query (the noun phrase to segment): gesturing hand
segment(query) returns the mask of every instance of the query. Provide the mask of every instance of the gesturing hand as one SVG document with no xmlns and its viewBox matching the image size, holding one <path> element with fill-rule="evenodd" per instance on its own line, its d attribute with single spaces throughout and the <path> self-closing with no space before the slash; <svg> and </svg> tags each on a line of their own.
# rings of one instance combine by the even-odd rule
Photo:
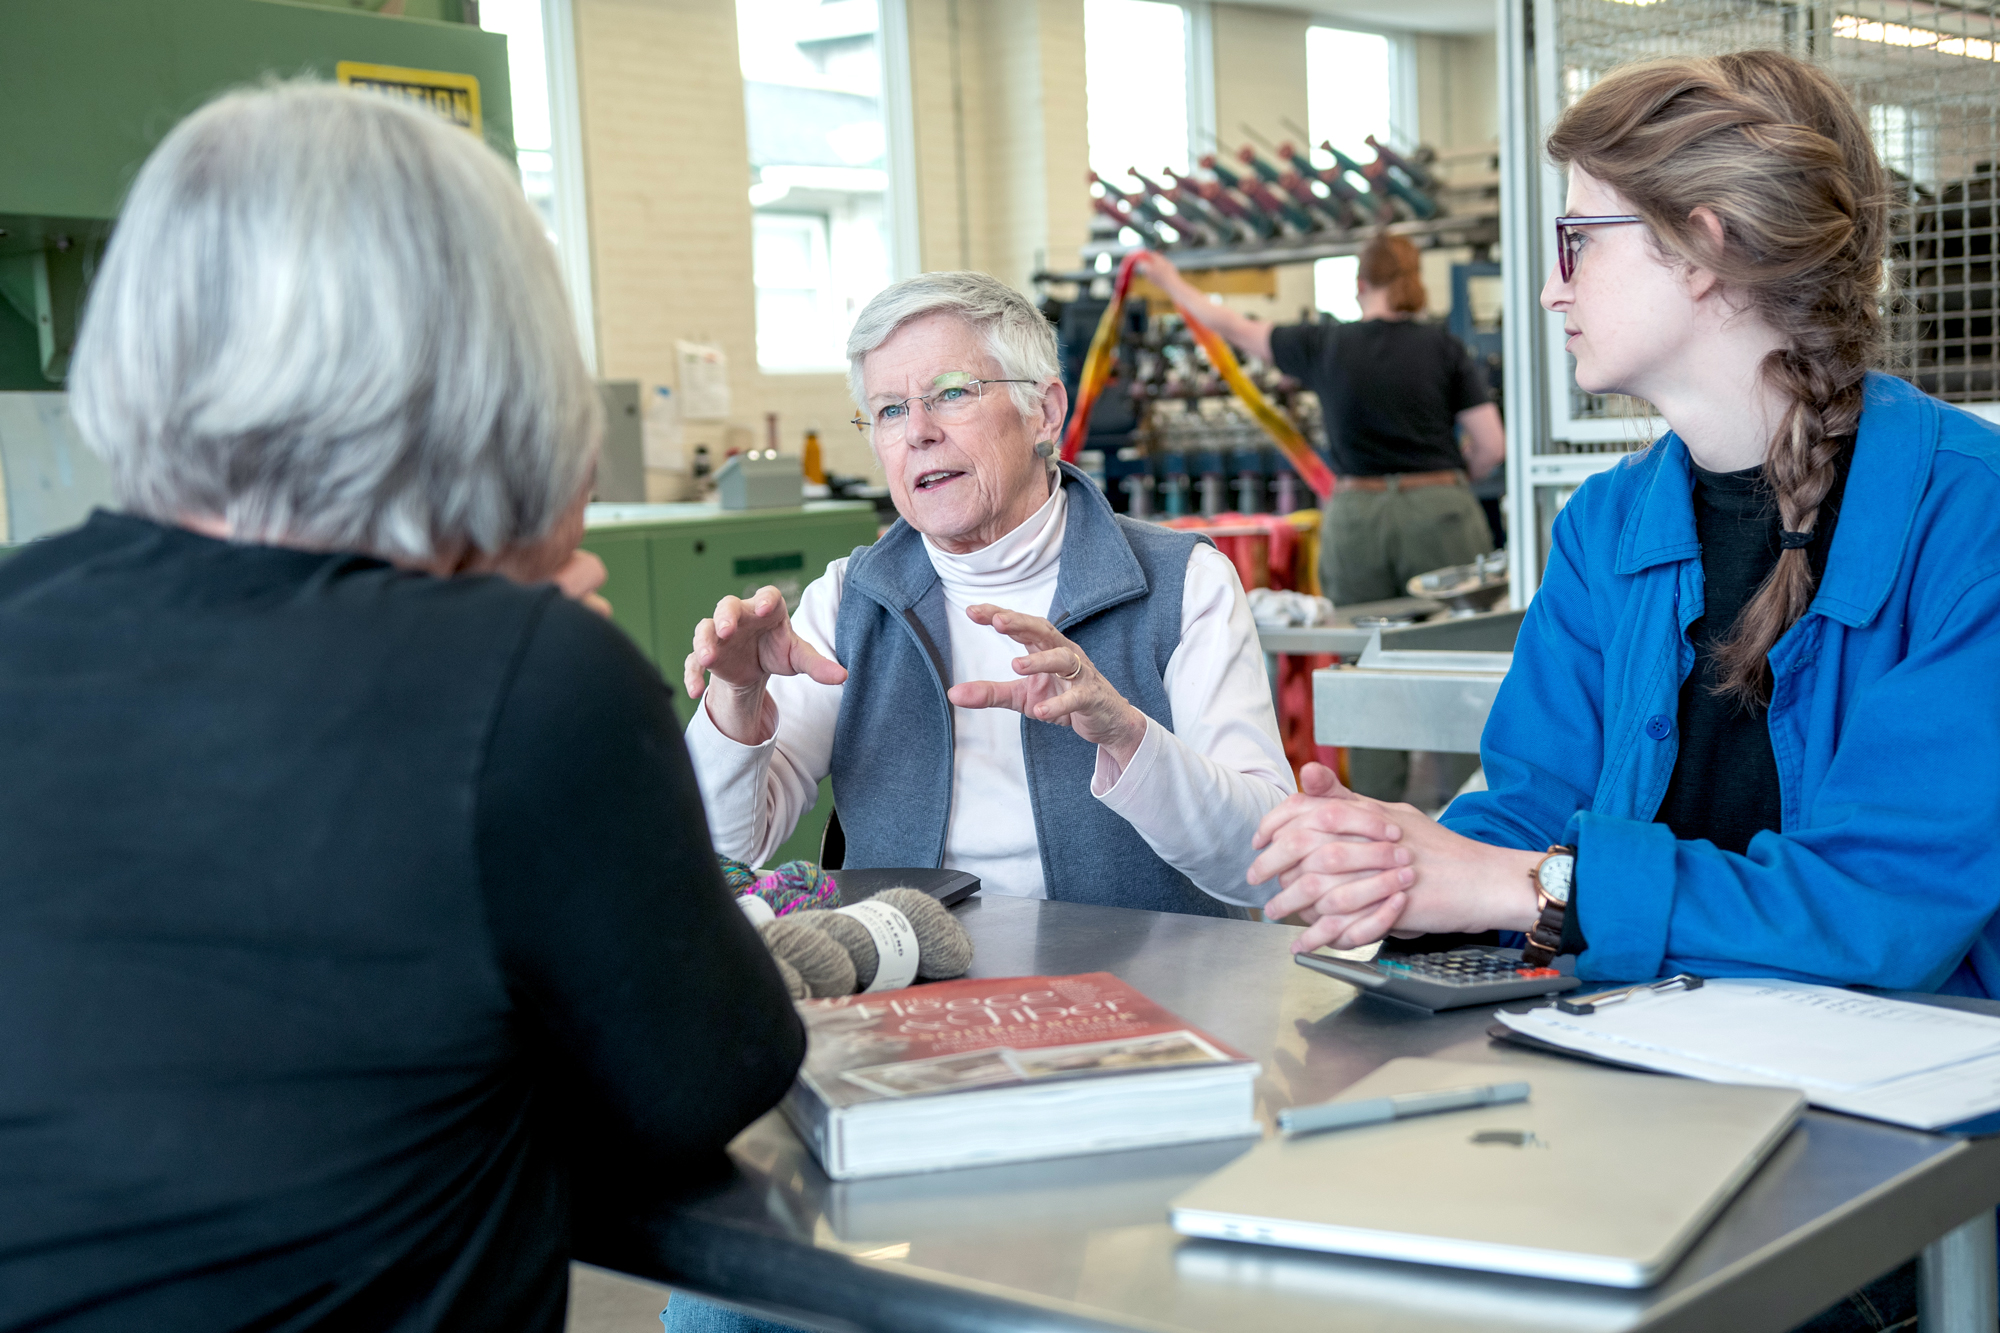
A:
<svg viewBox="0 0 2000 1333">
<path fill-rule="evenodd" d="M 747 601 L 733 596 L 721 599 L 713 616 L 700 621 L 684 669 L 684 683 L 690 698 L 700 698 L 713 679 L 707 711 L 720 731 L 742 744 L 760 744 L 768 738 L 774 724 L 765 717 L 766 684 L 771 676 L 804 674 L 820 684 L 840 684 L 848 677 L 844 666 L 826 657 L 793 631 L 782 595 L 776 587 L 765 586 Z"/>
<path fill-rule="evenodd" d="M 1099 673 L 1084 652 L 1043 618 L 1005 610 L 990 603 L 967 607 L 967 616 L 979 624 L 993 628 L 1031 651 L 1010 664 L 1021 680 L 963 682 L 947 691 L 951 704 L 965 708 L 1004 707 L 1045 722 L 1072 727 L 1082 739 L 1105 748 L 1122 770 L 1129 763 L 1146 733 L 1146 718 Z"/>
</svg>

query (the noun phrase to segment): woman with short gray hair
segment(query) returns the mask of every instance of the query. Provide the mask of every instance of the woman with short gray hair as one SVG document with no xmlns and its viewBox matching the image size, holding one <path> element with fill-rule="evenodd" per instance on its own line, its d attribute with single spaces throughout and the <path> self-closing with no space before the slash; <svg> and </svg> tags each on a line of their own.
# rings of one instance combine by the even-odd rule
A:
<svg viewBox="0 0 2000 1333">
<path fill-rule="evenodd" d="M 583 595 L 602 573 L 576 551 L 600 423 L 550 247 L 508 167 L 478 140 L 423 112 L 348 90 L 296 84 L 221 97 L 176 128 L 141 169 L 91 294 L 70 385 L 83 436 L 111 465 L 121 506 L 0 563 L 0 807 L 0 1050 L 23 1054 L 0 1080 L 0 1161 L 34 1165 L 0 1174 L 0 1327 L 560 1330 L 565 1317 L 571 1176 L 638 1172 L 663 1190 L 781 1096 L 802 1054 L 802 1034 L 774 965 L 722 886 L 664 681 L 617 630 L 546 582 Z M 728 1020 L 687 1025 L 723 993 Z"/>
<path fill-rule="evenodd" d="M 861 312 L 847 348 L 860 416 L 901 518 L 877 543 L 835 563 L 804 592 L 794 618 L 775 588 L 723 601 L 697 629 L 684 684 L 705 701 L 687 733 L 718 849 L 755 862 L 785 840 L 830 773 L 850 867 L 945 866 L 977 873 L 987 893 L 1213 915 L 1245 915 L 1277 889 L 1246 883 L 1251 832 L 1293 788 L 1248 604 L 1233 565 L 1201 537 L 1118 516 L 1084 474 L 1051 459 L 1067 406 L 1050 325 L 1018 291 L 978 273 L 931 273 L 888 287 Z"/>
</svg>

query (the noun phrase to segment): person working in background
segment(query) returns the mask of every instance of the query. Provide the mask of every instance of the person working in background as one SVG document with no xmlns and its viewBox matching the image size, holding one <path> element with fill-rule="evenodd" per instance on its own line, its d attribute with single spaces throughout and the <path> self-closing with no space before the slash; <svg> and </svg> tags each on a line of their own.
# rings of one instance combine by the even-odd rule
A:
<svg viewBox="0 0 2000 1333">
<path fill-rule="evenodd" d="M 0 1103 L 0 1328 L 558 1333 L 565 1319 L 572 1209 L 606 1184 L 662 1195 L 710 1171 L 726 1141 L 783 1095 L 803 1054 L 803 1031 L 772 960 L 722 885 L 665 683 L 621 631 L 548 585 L 562 571 L 597 573 L 574 558 L 602 420 L 551 248 L 507 161 L 431 113 L 354 91 L 299 84 L 223 97 L 175 128 L 139 173 L 94 283 L 69 385 L 81 435 L 110 464 L 120 505 L 0 563 Z"/>
<path fill-rule="evenodd" d="M 1324 502 L 1320 564 L 1321 591 L 1339 606 L 1403 597 L 1410 577 L 1472 560 L 1488 551 L 1492 534 L 1466 476 L 1483 477 L 1501 464 L 1506 446 L 1499 411 L 1487 398 L 1484 376 L 1465 347 L 1443 327 L 1417 321 L 1427 302 L 1417 249 L 1402 236 L 1380 235 L 1360 254 L 1357 290 L 1362 320 L 1273 326 L 1211 302 L 1166 259 L 1153 254 L 1140 261 L 1140 271 L 1185 307 L 1199 309 L 1212 328 L 1241 350 L 1304 382 L 1320 398 L 1328 455 L 1338 479 L 1336 493 Z M 1352 749 L 1348 753 L 1350 787 L 1359 793 L 1395 802 L 1405 798 L 1411 765 L 1403 751 Z M 1445 798 L 1470 771 L 1469 765 L 1442 783 Z"/>
</svg>

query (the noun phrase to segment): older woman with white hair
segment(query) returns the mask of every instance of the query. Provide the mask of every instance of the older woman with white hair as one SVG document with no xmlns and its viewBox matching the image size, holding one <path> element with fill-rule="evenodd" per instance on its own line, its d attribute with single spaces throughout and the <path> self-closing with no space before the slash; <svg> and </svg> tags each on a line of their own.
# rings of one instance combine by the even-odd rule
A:
<svg viewBox="0 0 2000 1333">
<path fill-rule="evenodd" d="M 550 249 L 507 166 L 480 142 L 428 114 L 349 91 L 299 84 L 223 97 L 176 127 L 139 173 L 91 295 L 70 384 L 82 435 L 111 464 L 121 507 L 0 563 L 0 1018 L 0 1327 L 560 1330 L 565 1318 L 571 1195 L 615 1163 L 618 1179 L 666 1190 L 781 1096 L 802 1054 L 802 1034 L 773 963 L 722 887 L 664 681 L 619 632 L 544 580 L 591 571 L 573 558 L 601 420 Z"/>
<path fill-rule="evenodd" d="M 1067 407 L 1052 327 L 1020 293 L 979 273 L 932 273 L 890 286 L 861 312 L 849 341 L 850 387 L 901 518 L 880 541 L 832 564 L 790 614 L 775 588 L 723 601 L 697 629 L 686 669 L 686 689 L 707 699 L 687 733 L 718 848 L 755 862 L 786 838 L 830 772 L 850 867 L 955 867 L 978 874 L 987 893 L 1211 915 L 1245 914 L 1276 890 L 1246 883 L 1250 833 L 1293 788 L 1252 619 L 1233 565 L 1201 537 L 1119 517 L 1084 474 L 1051 458 Z"/>
</svg>

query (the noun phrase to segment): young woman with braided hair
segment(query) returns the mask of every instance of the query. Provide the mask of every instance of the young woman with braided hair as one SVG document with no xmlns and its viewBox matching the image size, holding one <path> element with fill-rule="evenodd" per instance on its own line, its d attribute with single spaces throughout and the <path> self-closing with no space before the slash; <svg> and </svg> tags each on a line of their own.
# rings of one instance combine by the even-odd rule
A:
<svg viewBox="0 0 2000 1333">
<path fill-rule="evenodd" d="M 1824 72 L 1775 51 L 1634 64 L 1603 77 L 1563 116 L 1548 144 L 1571 183 L 1543 305 L 1562 316 L 1580 388 L 1647 399 L 1673 429 L 1654 445 L 1583 485 L 1557 518 L 1547 568 L 1483 739 L 1488 791 L 1460 797 L 1440 822 L 1351 795 L 1316 767 L 1259 830 L 1259 873 L 1282 881 L 1268 913 L 1302 912 L 1312 923 L 1294 947 L 1359 946 L 1388 933 L 1527 931 L 1531 959 L 1572 952 L 1583 977 L 1637 979 L 1686 970 L 2000 997 L 2000 631 L 2000 555 L 1991 538 L 2000 503 L 2000 430 L 1869 368 L 1879 352 L 1887 205 L 1885 177 L 1854 104 Z M 1390 815 L 1399 831 L 1388 843 L 1352 837 L 1359 813 Z"/>
</svg>

